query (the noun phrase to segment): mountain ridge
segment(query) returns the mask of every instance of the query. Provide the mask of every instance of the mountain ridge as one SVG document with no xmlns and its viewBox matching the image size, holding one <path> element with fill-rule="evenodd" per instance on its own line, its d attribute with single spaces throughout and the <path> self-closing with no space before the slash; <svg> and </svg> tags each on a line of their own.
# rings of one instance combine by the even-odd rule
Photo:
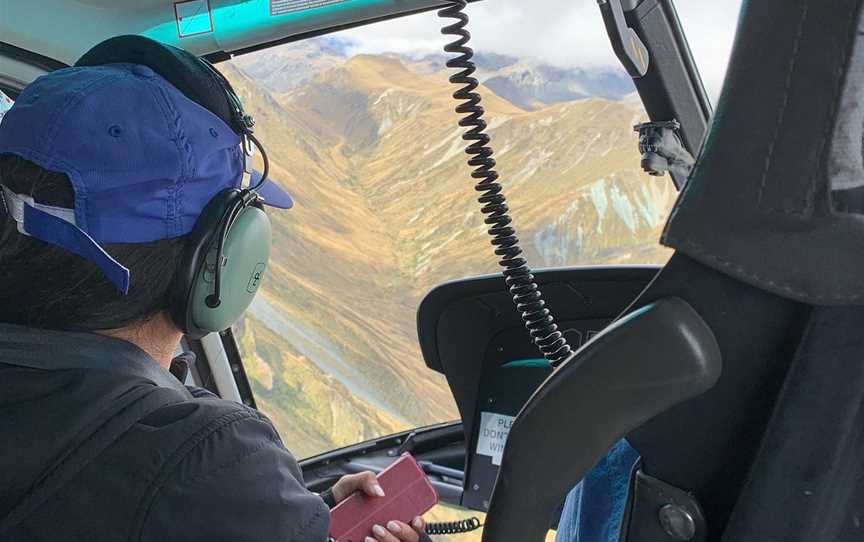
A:
<svg viewBox="0 0 864 542">
<path fill-rule="evenodd" d="M 617 101 L 635 90 L 632 80 L 620 70 L 601 67 L 594 68 L 553 66 L 536 59 L 514 57 L 491 52 L 476 52 L 472 60 L 477 68 L 476 77 L 493 92 L 524 110 L 534 110 L 556 103 L 600 96 Z M 280 46 L 235 58 L 232 62 L 255 78 L 266 88 L 276 94 L 288 93 L 304 85 L 317 75 L 363 54 L 350 54 L 357 44 L 335 37 L 323 37 Z M 399 59 L 415 73 L 422 75 L 438 74 L 442 76 L 448 75 L 445 63 L 451 57 L 443 53 L 398 53 L 390 52 L 370 56 Z"/>
<path fill-rule="evenodd" d="M 297 205 L 290 211 L 272 213 L 274 250 L 261 298 L 286 321 L 283 326 L 262 307 L 254 308 L 237 332 L 254 390 L 264 408 L 301 457 L 399 430 L 457 418 L 456 408 L 443 377 L 423 368 L 414 326 L 416 308 L 422 296 L 439 282 L 498 271 L 477 203 L 452 94 L 444 72 L 415 71 L 407 60 L 389 55 L 356 55 L 313 75 L 289 92 L 275 92 L 246 72 L 242 63 L 226 63 L 222 69 L 256 120 L 256 134 L 266 145 L 271 162 L 271 176 L 290 191 Z M 669 253 L 655 243 L 676 190 L 667 179 L 654 179 L 641 173 L 632 125 L 645 117 L 637 101 L 590 97 L 526 111 L 481 87 L 498 168 L 527 259 L 535 266 L 661 261 Z M 351 408 L 333 409 L 340 400 Z"/>
</svg>

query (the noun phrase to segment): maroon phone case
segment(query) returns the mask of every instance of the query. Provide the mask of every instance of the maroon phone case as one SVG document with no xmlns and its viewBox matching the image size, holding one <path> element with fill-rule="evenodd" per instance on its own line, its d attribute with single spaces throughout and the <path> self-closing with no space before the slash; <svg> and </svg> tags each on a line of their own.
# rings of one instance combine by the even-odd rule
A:
<svg viewBox="0 0 864 542">
<path fill-rule="evenodd" d="M 378 475 L 378 481 L 385 493 L 385 497 L 369 497 L 361 492 L 354 493 L 331 510 L 331 523 L 330 536 L 338 542 L 363 542 L 367 536 L 372 536 L 372 527 L 377 524 L 386 528 L 387 521 L 396 520 L 409 524 L 413 518 L 422 515 L 438 503 L 439 496 L 421 468 L 410 454 L 406 453 Z"/>
</svg>

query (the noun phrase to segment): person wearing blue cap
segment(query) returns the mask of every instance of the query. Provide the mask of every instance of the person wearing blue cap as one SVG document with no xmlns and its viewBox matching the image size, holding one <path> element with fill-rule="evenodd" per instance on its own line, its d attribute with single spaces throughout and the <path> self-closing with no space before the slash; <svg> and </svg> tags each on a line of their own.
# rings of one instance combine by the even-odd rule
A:
<svg viewBox="0 0 864 542">
<path fill-rule="evenodd" d="M 266 155 L 252 132 L 253 122 L 227 81 L 210 64 L 183 51 L 137 36 L 122 36 L 95 46 L 72 67 L 43 76 L 27 86 L 0 122 L 0 436 L 0 541 L 124 541 L 222 540 L 325 542 L 329 528 L 329 508 L 357 490 L 374 497 L 384 495 L 371 472 L 344 477 L 321 496 L 306 490 L 299 467 L 266 417 L 254 410 L 184 385 L 189 356 L 175 357 L 182 336 L 198 337 L 229 327 L 248 306 L 265 277 L 270 248 L 270 224 L 263 207 L 290 209 L 291 198 L 269 179 Z M 366 542 L 428 541 L 420 517 L 411 526 L 396 521 L 375 528 Z M 260 173 L 249 168 L 252 147 L 262 150 L 264 168 Z"/>
</svg>

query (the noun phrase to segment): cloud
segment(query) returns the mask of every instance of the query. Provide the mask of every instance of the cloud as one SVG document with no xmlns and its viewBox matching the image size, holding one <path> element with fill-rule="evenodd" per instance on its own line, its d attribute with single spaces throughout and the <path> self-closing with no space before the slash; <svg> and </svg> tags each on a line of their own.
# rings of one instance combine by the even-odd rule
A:
<svg viewBox="0 0 864 542">
<path fill-rule="evenodd" d="M 521 57 L 535 57 L 556 65 L 608 65 L 615 61 L 603 29 L 599 10 L 593 0 L 535 0 L 528 2 L 521 0 L 486 0 L 469 5 L 467 11 L 471 18 L 469 26 L 472 36 L 472 46 L 479 51 L 489 51 Z M 358 52 L 378 53 L 391 51 L 404 52 L 439 52 L 448 39 L 439 33 L 445 22 L 434 11 L 384 22 L 347 31 L 339 34 L 354 41 Z M 564 48 L 571 49 L 574 54 L 569 54 Z"/>
<path fill-rule="evenodd" d="M 472 44 L 475 50 L 500 53 L 520 57 L 532 57 L 557 66 L 568 67 L 619 66 L 606 36 L 600 12 L 595 0 L 485 0 L 468 6 Z M 693 53 L 711 95 L 719 94 L 731 46 L 741 0 L 679 0 L 676 5 Z M 359 53 L 399 52 L 404 53 L 427 53 L 439 51 L 448 40 L 439 33 L 443 21 L 433 12 L 406 17 L 346 31 L 338 34 L 354 43 L 353 51 Z"/>
<path fill-rule="evenodd" d="M 676 5 L 684 30 L 697 65 L 710 94 L 715 100 L 720 91 L 731 51 L 742 0 L 724 0 L 720 2 L 705 0 L 679 0 Z"/>
</svg>

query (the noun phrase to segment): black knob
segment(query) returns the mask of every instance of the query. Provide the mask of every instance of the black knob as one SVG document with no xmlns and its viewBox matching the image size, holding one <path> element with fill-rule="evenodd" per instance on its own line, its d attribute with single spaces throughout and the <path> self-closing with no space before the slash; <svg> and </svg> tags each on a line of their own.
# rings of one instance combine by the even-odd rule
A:
<svg viewBox="0 0 864 542">
<path fill-rule="evenodd" d="M 660 523 L 667 534 L 675 540 L 688 541 L 693 539 L 696 534 L 696 526 L 695 521 L 691 513 L 681 506 L 673 504 L 667 504 L 660 509 L 658 514 Z"/>
</svg>

